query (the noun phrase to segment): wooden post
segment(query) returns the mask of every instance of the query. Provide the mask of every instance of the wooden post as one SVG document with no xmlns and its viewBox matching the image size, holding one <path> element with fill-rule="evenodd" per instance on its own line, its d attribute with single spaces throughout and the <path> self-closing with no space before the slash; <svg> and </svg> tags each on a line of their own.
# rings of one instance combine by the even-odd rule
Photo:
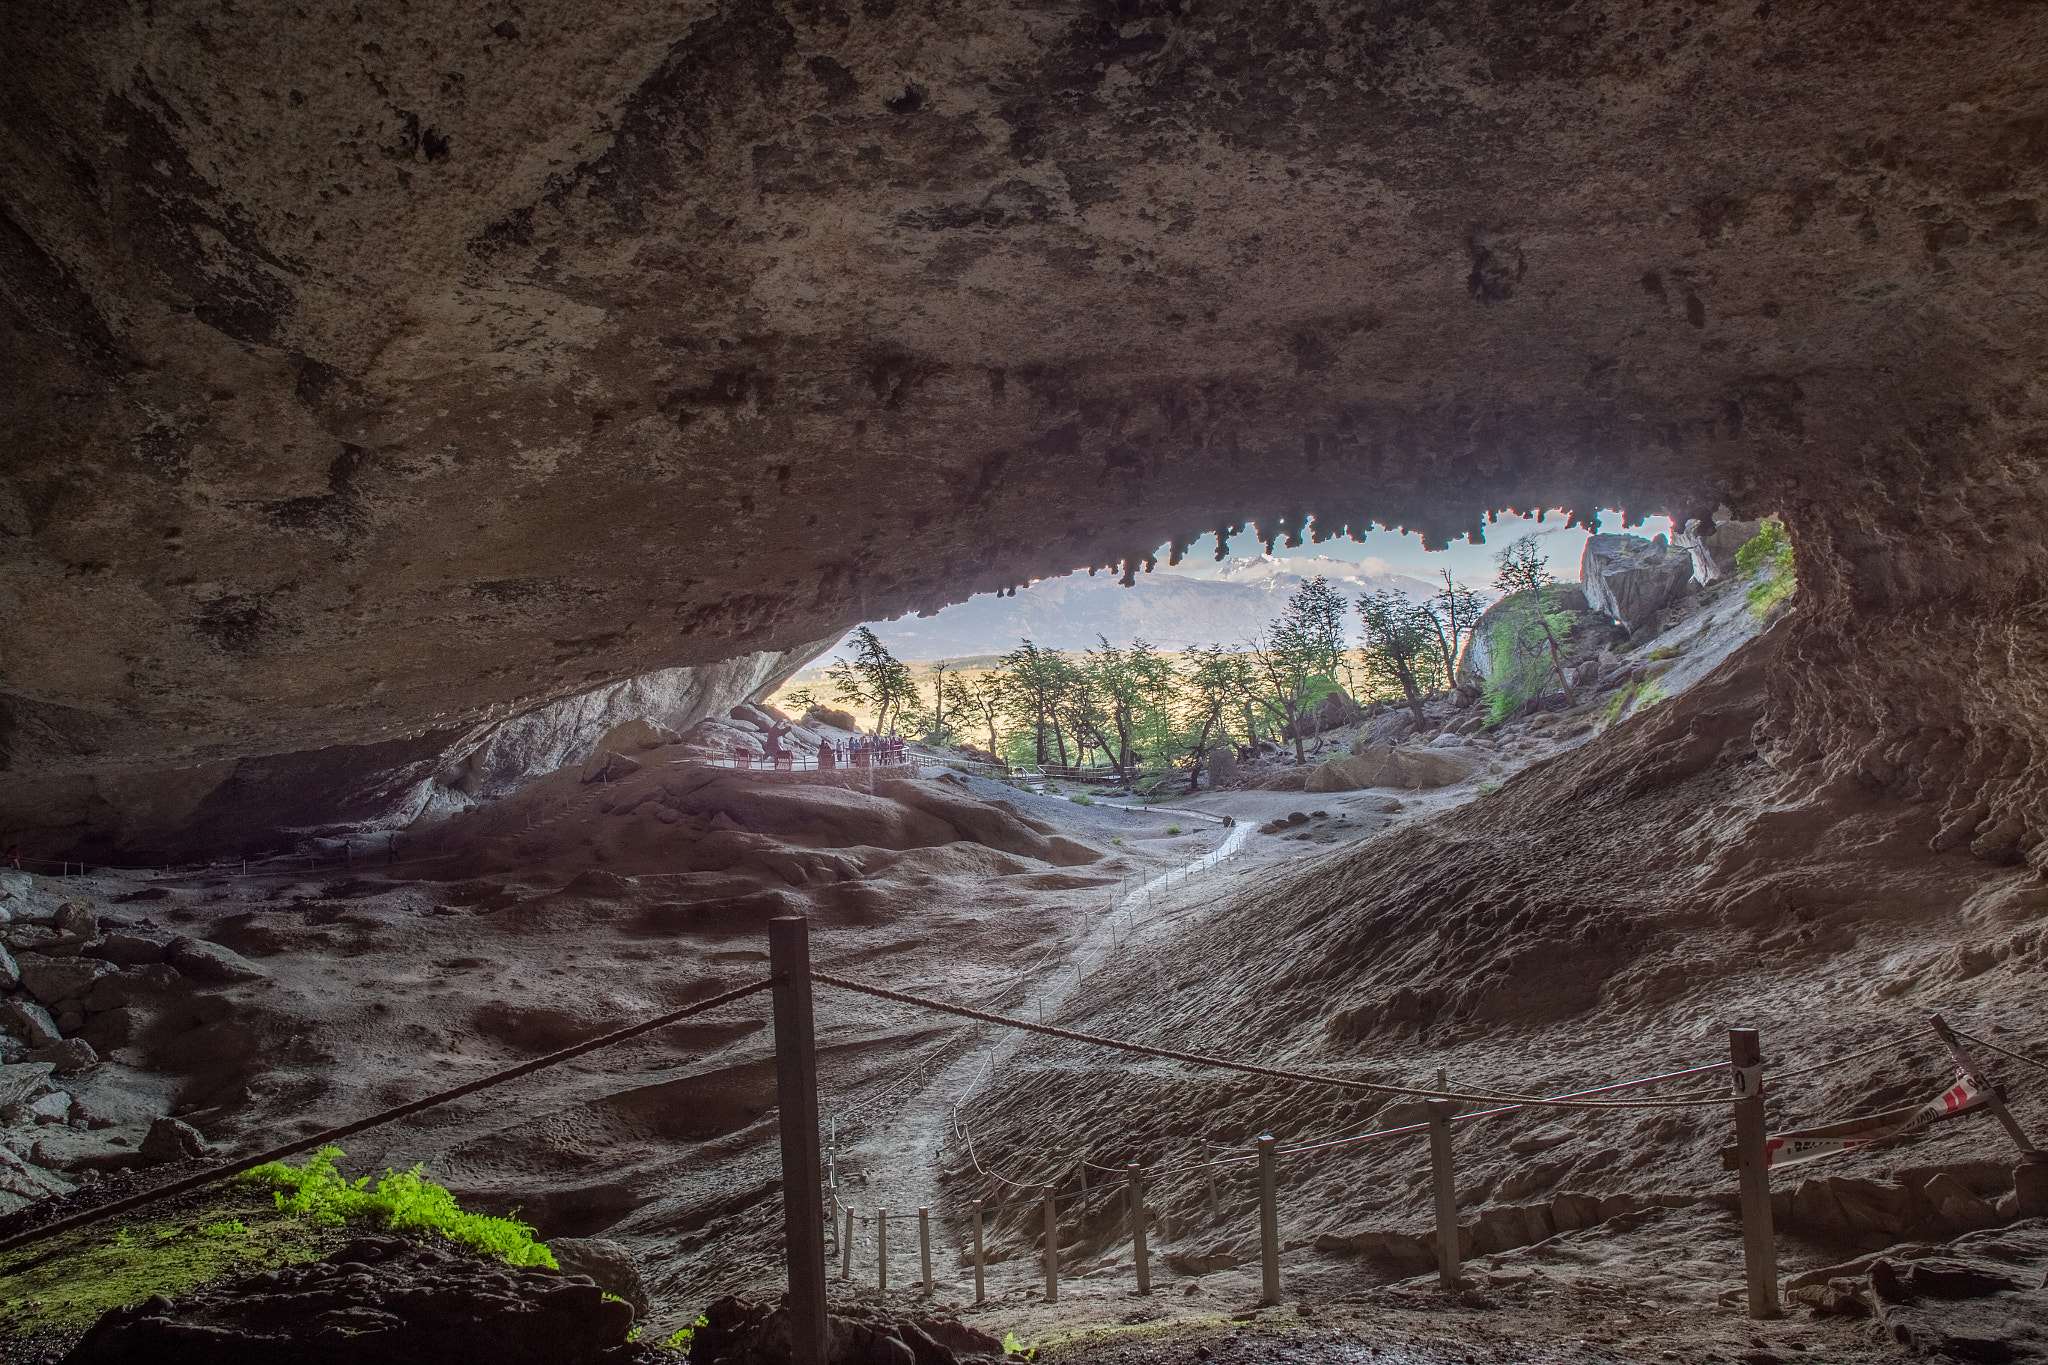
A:
<svg viewBox="0 0 2048 1365">
<path fill-rule="evenodd" d="M 793 1365 L 825 1365 L 827 1336 L 822 1184 L 807 921 L 798 915 L 771 919 L 769 931 L 783 1188 L 784 1222 Z"/>
<path fill-rule="evenodd" d="M 1280 1266 L 1280 1244 L 1277 1213 L 1277 1140 L 1269 1134 L 1257 1138 L 1258 1165 L 1260 1185 L 1260 1212 L 1262 1303 L 1269 1306 L 1277 1305 L 1281 1298 Z"/>
<path fill-rule="evenodd" d="M 1755 1029 L 1731 1029 L 1729 1033 L 1731 1054 L 1741 1215 L 1743 1228 L 1748 1312 L 1753 1319 L 1782 1317 L 1778 1302 L 1774 1238 L 1766 1147 L 1766 1134 L 1759 1034 Z"/>
<path fill-rule="evenodd" d="M 1045 1303 L 1056 1303 L 1058 1298 L 1058 1251 L 1057 1234 L 1056 1185 L 1046 1184 L 1042 1191 L 1043 1229 L 1043 1262 L 1045 1285 Z"/>
<path fill-rule="evenodd" d="M 1207 1173 L 1207 1189 L 1212 1221 L 1220 1217 L 1220 1203 L 1215 1168 L 1212 1166 Z"/>
<path fill-rule="evenodd" d="M 1451 1125 L 1453 1102 L 1432 1099 L 1427 1103 L 1437 1242 L 1437 1254 L 1440 1285 L 1447 1291 L 1455 1290 L 1460 1284 L 1461 1251 L 1456 1200 Z"/>
<path fill-rule="evenodd" d="M 1974 1064 L 1942 1017 L 1938 1014 L 1931 1017 L 1931 1024 L 1943 1042 L 1962 1076 L 1984 1094 L 1987 1106 L 2024 1156 L 2033 1155 L 2039 1150 L 2013 1116 L 2002 1098 L 1991 1086 Z"/>
<path fill-rule="evenodd" d="M 844 1214 L 844 1231 L 840 1239 L 841 1259 L 841 1281 L 851 1281 L 855 1216 L 855 1210 L 851 1207 L 846 1207 Z"/>
<path fill-rule="evenodd" d="M 1146 1235 L 1144 1197 L 1140 1163 L 1132 1162 L 1127 1165 L 1128 1179 L 1128 1196 L 1132 1233 L 1134 1263 L 1138 1293 L 1145 1296 L 1150 1293 L 1149 1265 Z"/>
<path fill-rule="evenodd" d="M 983 1227 L 983 1201 L 978 1198 L 971 1203 L 972 1221 L 973 1261 L 975 1292 L 975 1302 L 980 1303 L 985 1301 Z"/>
<path fill-rule="evenodd" d="M 929 1206 L 919 1206 L 918 1211 L 918 1218 L 922 1283 L 921 1293 L 928 1298 L 934 1291 L 931 1256 L 929 1213 Z"/>
<path fill-rule="evenodd" d="M 878 1236 L 878 1289 L 886 1293 L 888 1264 L 887 1253 L 887 1207 L 878 1207 L 876 1212 Z"/>
</svg>

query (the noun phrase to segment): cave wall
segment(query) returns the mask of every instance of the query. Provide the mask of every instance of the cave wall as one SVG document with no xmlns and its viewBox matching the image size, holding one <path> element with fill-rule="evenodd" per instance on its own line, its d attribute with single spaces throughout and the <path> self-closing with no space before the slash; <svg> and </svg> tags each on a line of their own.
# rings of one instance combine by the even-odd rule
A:
<svg viewBox="0 0 2048 1365">
<path fill-rule="evenodd" d="M 200 786 L 174 774 L 354 753 L 368 788 L 400 790 L 477 727 L 659 672 L 796 649 L 854 624 L 1092 563 L 1122 563 L 1213 529 L 1318 538 L 1383 522 L 1441 542 L 1503 507 L 1788 516 L 1806 594 L 1769 717 L 1783 759 L 1943 803 L 1948 838 L 2016 857 L 2045 819 L 2037 780 L 2043 297 L 2040 293 L 2048 16 L 2038 5 L 1483 3 L 1058 3 L 1006 8 L 823 0 L 627 3 L 604 7 L 10 7 L 0 85 L 0 354 L 7 368 L 0 489 L 0 729 L 10 810 L 86 791 L 115 808 L 95 828 L 160 823 Z"/>
</svg>

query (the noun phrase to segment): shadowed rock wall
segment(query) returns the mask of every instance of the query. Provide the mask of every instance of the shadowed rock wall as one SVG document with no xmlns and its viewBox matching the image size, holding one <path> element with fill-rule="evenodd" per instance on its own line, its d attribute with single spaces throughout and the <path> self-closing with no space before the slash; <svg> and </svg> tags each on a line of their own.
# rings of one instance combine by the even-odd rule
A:
<svg viewBox="0 0 2048 1365">
<path fill-rule="evenodd" d="M 482 722 L 666 669 L 800 647 L 852 624 L 1250 523 L 1258 534 L 1321 537 L 1383 521 L 1441 538 L 1479 530 L 1489 507 L 1783 512 L 1796 535 L 1805 597 L 1768 720 L 1786 755 L 1946 803 L 1950 839 L 2010 857 L 2039 827 L 2041 409 L 2041 258 L 2048 17 L 2038 6 L 1483 4 L 1054 4 L 1021 8 L 733 1 L 483 10 L 10 9 L 0 184 L 0 360 L 7 368 L 0 522 L 9 807 L 93 777 L 390 745 L 385 773 Z"/>
</svg>

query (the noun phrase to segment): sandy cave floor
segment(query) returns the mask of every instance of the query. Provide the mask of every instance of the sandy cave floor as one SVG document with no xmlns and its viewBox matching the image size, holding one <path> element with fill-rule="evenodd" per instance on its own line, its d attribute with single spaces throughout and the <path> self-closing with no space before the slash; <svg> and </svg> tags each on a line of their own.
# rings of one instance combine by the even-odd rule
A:
<svg viewBox="0 0 2048 1365">
<path fill-rule="evenodd" d="M 810 886 L 592 862 L 588 829 L 612 817 L 645 823 L 646 804 L 611 817 L 584 787 L 521 794 L 531 809 L 496 814 L 517 827 L 524 853 L 501 871 L 475 863 L 312 873 L 101 875 L 76 885 L 111 910 L 228 944 L 262 966 L 266 979 L 215 991 L 208 1046 L 175 1048 L 182 1114 L 227 1145 L 325 1127 L 761 975 L 763 916 L 796 908 L 813 915 L 815 962 L 880 985 L 1117 1034 L 1114 1013 L 1182 1003 L 1192 984 L 1172 966 L 1274 879 L 1462 805 L 1525 766 L 1583 742 L 1526 735 L 1470 782 L 1436 792 L 1209 792 L 1138 812 L 955 777 L 946 785 L 1104 853 L 1097 861 L 1061 868 L 965 845 L 877 858 L 871 876 Z M 1471 1287 L 1461 1298 L 1314 1247 L 1310 1226 L 1342 1223 L 1341 1209 L 1286 1211 L 1283 1305 L 1259 1313 L 1248 1195 L 1225 1180 L 1223 1202 L 1206 1220 L 1184 1211 L 1202 1192 L 1161 1193 L 1182 1231 L 1154 1238 L 1154 1294 L 1133 1294 L 1128 1243 L 1098 1212 L 1066 1269 L 1058 1305 L 1040 1303 L 1039 1268 L 992 1219 L 987 1303 L 974 1306 L 957 1207 L 970 1187 L 991 1188 L 972 1168 L 1021 1170 L 1045 1131 L 1104 1120 L 1099 1105 L 1017 1121 L 1017 1103 L 1038 1109 L 1048 1085 L 1086 1088 L 1086 1075 L 1031 1059 L 1032 1037 L 821 988 L 818 1005 L 822 1112 L 840 1196 L 858 1210 L 851 1283 L 841 1281 L 836 1227 L 829 1261 L 836 1295 L 876 1299 L 872 1209 L 891 1208 L 891 1302 L 915 1300 L 917 1206 L 934 1207 L 936 1298 L 994 1334 L 1053 1344 L 1061 1357 L 1134 1363 L 1216 1359 L 1605 1360 L 1877 1359 L 1887 1353 L 1866 1322 L 1808 1317 L 1754 1324 L 1724 1301 L 1742 1273 L 1734 1219 L 1714 1205 L 1656 1210 L 1468 1263 Z M 524 1215 L 546 1235 L 618 1238 L 638 1256 L 664 1334 L 721 1292 L 770 1297 L 780 1289 L 778 1163 L 765 1003 L 749 1001 L 349 1142 L 350 1169 L 424 1164 L 475 1207 Z M 1956 1123 L 1913 1160 L 2005 1159 L 1987 1128 Z M 1212 871 L 1169 875 L 1232 835 L 1196 810 L 1238 821 L 1240 850 Z M 1841 1260 L 1840 1250 L 1781 1238 L 1785 1274 Z M 1420 1149 L 1356 1174 L 1417 1189 Z M 1239 1263 L 1193 1272 L 1169 1264 L 1171 1252 L 1230 1247 Z M 1280 835 L 1254 825 L 1296 811 L 1321 815 Z M 2017 1101 L 2025 1122 L 2048 1125 L 2048 1109 L 2027 1093 Z M 109 1072 L 140 1064 L 161 1088 L 164 1067 L 118 1053 Z M 1301 1194 L 1341 1203 L 1324 1171 Z M 1124 1160 L 1112 1122 L 1096 1159 Z M 1626 1019 L 1604 1016 L 1592 1024 L 1595 1046 Z M 1681 1060 L 1715 1059 L 1705 1036 Z M 1109 1057 L 1109 1075 L 1153 1067 Z"/>
</svg>

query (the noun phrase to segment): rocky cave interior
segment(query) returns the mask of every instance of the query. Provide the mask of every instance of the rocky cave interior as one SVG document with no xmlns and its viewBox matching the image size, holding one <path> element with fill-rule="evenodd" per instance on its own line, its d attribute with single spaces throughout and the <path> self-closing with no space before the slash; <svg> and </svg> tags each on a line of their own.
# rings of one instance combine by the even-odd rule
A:
<svg viewBox="0 0 2048 1365">
<path fill-rule="evenodd" d="M 8 8 L 0 208 L 6 456 L 0 463 L 0 833 L 34 876 L 10 882 L 22 953 L 176 933 L 191 970 L 137 958 L 84 1032 L 106 1055 L 56 1124 L 7 1110 L 14 1225 L 98 1170 L 40 1162 L 35 1144 L 178 1116 L 220 1156 L 329 1126 L 758 974 L 765 917 L 809 914 L 819 960 L 964 1002 L 1031 1007 L 1093 1032 L 1420 1081 L 1439 1069 L 1510 1091 L 1713 1059 L 1729 1025 L 1755 1022 L 1796 1057 L 1838 1056 L 1941 1010 L 2040 1058 L 2048 848 L 2048 440 L 2041 198 L 2048 189 L 2048 12 L 2035 4 L 1393 3 L 741 1 L 585 6 Z M 1269 842 L 1107 958 L 1074 908 L 1217 843 L 1140 813 L 1120 844 L 1111 817 L 918 777 L 846 792 L 760 786 L 690 764 L 692 729 L 761 698 L 850 627 L 1085 568 L 1135 576 L 1158 554 L 1409 530 L 1434 547 L 1533 509 L 1783 521 L 1797 553 L 1794 608 L 1679 697 L 1534 758 L 1483 799 L 1419 801 L 1332 850 Z M 1897 1206 L 1873 1225 L 1818 1175 L 1786 1207 L 1787 1269 L 1835 1268 L 1901 1242 L 1944 1264 L 2013 1266 L 2011 1283 L 1936 1311 L 1917 1299 L 1753 1323 L 1724 1302 L 1740 1241 L 1718 1203 L 1726 1110 L 1579 1122 L 1552 1160 L 1544 1122 L 1473 1155 L 1473 1216 L 1577 1188 L 1634 1201 L 1605 1221 L 1494 1255 L 1464 1299 L 1434 1297 L 1372 1230 L 1426 1225 L 1410 1149 L 1306 1170 L 1289 1188 L 1289 1316 L 1214 1326 L 1254 1298 L 1239 1227 L 1205 1186 L 1162 1190 L 1180 1277 L 1156 1310 L 1125 1295 L 1113 1201 L 1081 1202 L 1069 1252 L 1109 1278 L 1057 1307 L 1028 1296 L 1034 1210 L 1004 1204 L 989 1233 L 1015 1293 L 963 1310 L 954 1258 L 977 1164 L 1087 1174 L 1082 1161 L 1386 1124 L 1400 1105 L 1098 1057 L 1044 1040 L 1008 1047 L 908 1010 L 821 998 L 821 1068 L 853 1164 L 940 1222 L 951 1310 L 996 1335 L 1159 1321 L 1063 1352 L 1340 1354 L 1358 1341 L 1514 1359 L 2048 1358 L 2048 1223 L 2013 1213 L 2013 1151 L 1983 1119 L 1834 1163 Z M 777 1295 L 773 1090 L 760 1012 L 677 1026 L 523 1092 L 361 1137 L 350 1170 L 425 1163 L 473 1206 L 629 1249 L 662 1337 L 720 1294 Z M 1910 1047 L 1791 1091 L 1788 1122 L 1916 1101 L 1947 1073 Z M 584 780 L 623 734 L 662 751 L 620 783 Z M 1996 1223 L 1945 1222 L 1930 1177 L 1967 1184 Z M 2038 1073 L 2003 1069 L 2019 1120 L 2043 1132 Z M 1034 982 L 1079 949 L 1093 974 L 1044 996 Z M 409 861 L 334 867 L 363 839 Z M 865 1312 L 915 1305 L 846 1284 Z"/>
</svg>

